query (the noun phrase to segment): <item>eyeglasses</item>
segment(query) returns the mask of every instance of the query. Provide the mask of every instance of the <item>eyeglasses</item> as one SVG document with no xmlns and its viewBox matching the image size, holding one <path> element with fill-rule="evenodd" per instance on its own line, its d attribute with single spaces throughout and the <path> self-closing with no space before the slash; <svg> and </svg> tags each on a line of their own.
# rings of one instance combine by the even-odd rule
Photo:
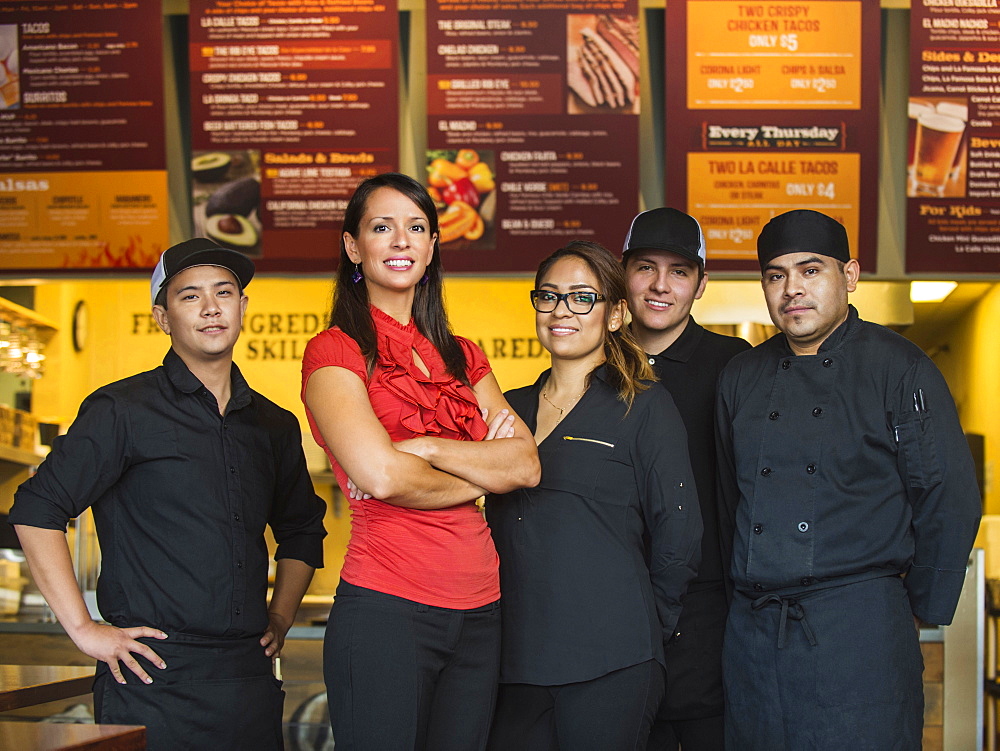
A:
<svg viewBox="0 0 1000 751">
<path fill-rule="evenodd" d="M 605 296 L 594 292 L 580 292 L 558 293 L 553 291 L 536 289 L 530 292 L 532 305 L 536 311 L 546 313 L 555 311 L 560 301 L 564 302 L 571 313 L 578 314 L 589 314 L 598 302 L 606 300 Z"/>
</svg>

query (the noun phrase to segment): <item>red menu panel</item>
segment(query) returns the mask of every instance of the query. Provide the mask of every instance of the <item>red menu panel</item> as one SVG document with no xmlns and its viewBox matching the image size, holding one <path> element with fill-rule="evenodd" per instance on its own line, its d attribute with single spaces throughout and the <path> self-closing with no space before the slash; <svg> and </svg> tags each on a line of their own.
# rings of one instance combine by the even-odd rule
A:
<svg viewBox="0 0 1000 751">
<path fill-rule="evenodd" d="M 344 209 L 358 182 L 371 175 L 398 169 L 398 114 L 397 73 L 398 27 L 396 3 L 353 0 L 335 2 L 286 0 L 190 0 L 191 117 L 193 215 L 196 233 L 249 254 L 260 271 L 327 271 L 335 266 Z"/>
<path fill-rule="evenodd" d="M 852 251 L 867 271 L 875 269 L 878 171 L 879 4 L 857 0 L 807 0 L 803 2 L 742 2 L 738 0 L 689 0 L 667 3 L 666 192 L 668 204 L 686 210 L 698 219 L 705 233 L 709 267 L 713 270 L 756 271 L 756 237 L 770 218 L 787 210 L 809 208 L 828 214 L 847 226 Z"/>
<path fill-rule="evenodd" d="M 1000 11 L 995 0 L 914 0 L 911 9 L 910 95 L 908 108 L 907 219 L 906 265 L 908 272 L 950 272 L 1000 273 L 1000 78 Z"/>
<path fill-rule="evenodd" d="M 153 266 L 169 237 L 162 76 L 162 11 L 159 3 L 135 2 L 70 3 L 10 2 L 0 4 L 0 268 L 7 270 L 64 270 Z"/>
<path fill-rule="evenodd" d="M 638 204 L 639 29 L 636 0 L 505 4 L 491 2 L 431 0 L 427 3 L 428 123 L 427 182 L 440 207 L 442 252 L 446 270 L 474 272 L 533 272 L 542 258 L 574 239 L 594 240 L 618 251 Z"/>
</svg>

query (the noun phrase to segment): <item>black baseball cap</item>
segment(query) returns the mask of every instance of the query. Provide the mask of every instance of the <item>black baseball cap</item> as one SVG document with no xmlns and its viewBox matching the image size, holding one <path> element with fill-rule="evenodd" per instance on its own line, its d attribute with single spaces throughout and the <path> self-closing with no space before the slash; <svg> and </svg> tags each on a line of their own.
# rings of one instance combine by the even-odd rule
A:
<svg viewBox="0 0 1000 751">
<path fill-rule="evenodd" d="M 152 273 L 151 282 L 151 299 L 154 306 L 160 292 L 173 277 L 187 268 L 204 265 L 219 266 L 232 272 L 239 282 L 241 289 L 245 289 L 254 276 L 255 268 L 253 263 L 245 254 L 222 247 L 207 238 L 195 238 L 177 244 L 164 251 Z"/>
<path fill-rule="evenodd" d="M 762 272 L 774 258 L 790 253 L 805 252 L 831 257 L 845 263 L 851 260 L 848 238 L 846 228 L 839 222 L 823 213 L 812 210 L 802 209 L 786 212 L 774 217 L 765 225 L 757 239 L 757 251 L 760 268 Z"/>
<path fill-rule="evenodd" d="M 623 258 L 631 251 L 639 249 L 655 249 L 673 252 L 687 259 L 699 263 L 703 269 L 706 258 L 706 248 L 701 228 L 696 219 L 686 213 L 670 207 L 662 207 L 642 212 L 633 219 L 623 247 Z"/>
</svg>

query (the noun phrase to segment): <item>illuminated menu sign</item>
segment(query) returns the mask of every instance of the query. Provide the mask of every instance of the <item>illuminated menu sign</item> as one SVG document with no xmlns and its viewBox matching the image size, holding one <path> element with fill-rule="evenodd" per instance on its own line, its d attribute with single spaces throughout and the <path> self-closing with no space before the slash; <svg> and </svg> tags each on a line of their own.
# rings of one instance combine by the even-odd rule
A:
<svg viewBox="0 0 1000 751">
<path fill-rule="evenodd" d="M 636 0 L 500 4 L 483 1 L 428 0 L 427 7 L 428 91 L 428 142 L 426 181 L 440 208 L 442 255 L 447 271 L 531 272 L 546 255 L 574 239 L 594 240 L 617 250 L 638 207 L 639 29 Z"/>
<path fill-rule="evenodd" d="M 793 209 L 812 209 L 828 214 L 846 225 L 852 250 L 867 271 L 874 269 L 878 147 L 879 4 L 850 0 L 813 0 L 806 2 L 741 2 L 737 0 L 691 0 L 667 4 L 666 186 L 667 204 L 686 210 L 700 221 L 706 238 L 710 269 L 756 271 L 756 236 L 771 217 Z"/>
<path fill-rule="evenodd" d="M 162 77 L 162 11 L 158 2 L 47 3 L 7 2 L 0 4 L 0 268 L 7 270 L 84 270 L 108 268 L 152 267 L 169 240 Z"/>
<path fill-rule="evenodd" d="M 996 0 L 913 0 L 911 7 L 910 97 L 908 102 L 907 217 L 906 264 L 907 272 L 941 272 L 1000 273 L 1000 9 Z"/>
<path fill-rule="evenodd" d="M 395 2 L 356 0 L 303 2 L 296 0 L 190 0 L 192 199 L 195 233 L 249 254 L 260 271 L 328 271 L 335 265 L 344 209 L 357 184 L 367 176 L 398 169 L 397 8 Z"/>
</svg>

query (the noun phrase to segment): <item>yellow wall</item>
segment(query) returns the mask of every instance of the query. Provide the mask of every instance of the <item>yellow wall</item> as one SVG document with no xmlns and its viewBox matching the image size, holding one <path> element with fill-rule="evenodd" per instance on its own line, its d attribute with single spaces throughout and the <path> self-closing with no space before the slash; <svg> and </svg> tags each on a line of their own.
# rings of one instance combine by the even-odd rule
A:
<svg viewBox="0 0 1000 751">
<path fill-rule="evenodd" d="M 1000 514 L 1000 489 L 994 479 L 994 470 L 1000 460 L 1000 426 L 997 421 L 1000 410 L 1000 347 L 997 342 L 1000 329 L 1000 285 L 994 285 L 988 293 L 965 315 L 954 325 L 941 334 L 938 341 L 928 349 L 947 380 L 956 402 L 963 427 L 966 432 L 983 434 L 985 438 L 985 511 L 991 514 Z"/>
<path fill-rule="evenodd" d="M 148 281 L 140 280 L 42 282 L 36 289 L 36 311 L 58 323 L 60 330 L 47 347 L 47 375 L 34 385 L 32 410 L 44 420 L 66 423 L 72 420 L 82 399 L 99 386 L 158 365 L 169 346 L 169 339 L 156 328 L 150 314 Z M 324 327 L 330 299 L 331 283 L 324 279 L 263 278 L 254 280 L 247 289 L 250 305 L 234 358 L 253 387 L 278 404 L 296 413 L 305 424 L 299 393 L 299 364 L 304 346 L 313 335 Z M 548 361 L 534 334 L 534 317 L 528 301 L 529 279 L 481 279 L 461 278 L 447 281 L 446 291 L 449 313 L 455 332 L 482 343 L 504 390 L 532 382 Z M 73 351 L 71 329 L 73 311 L 78 300 L 86 301 L 89 314 L 88 339 L 82 353 Z"/>
</svg>

